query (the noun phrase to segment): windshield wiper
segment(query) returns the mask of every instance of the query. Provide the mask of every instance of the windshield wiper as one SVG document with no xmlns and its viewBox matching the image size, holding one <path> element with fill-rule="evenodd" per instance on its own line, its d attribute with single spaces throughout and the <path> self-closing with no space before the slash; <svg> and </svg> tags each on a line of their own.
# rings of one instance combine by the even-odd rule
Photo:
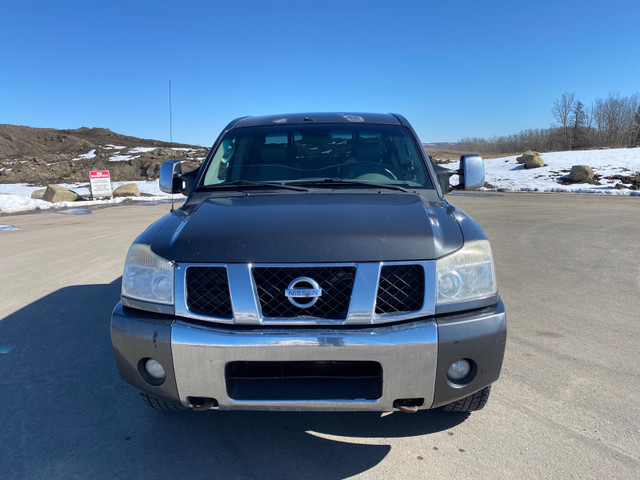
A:
<svg viewBox="0 0 640 480">
<path fill-rule="evenodd" d="M 412 193 L 410 190 L 398 185 L 372 183 L 363 181 L 342 179 L 338 178 L 325 178 L 327 179 L 312 181 L 289 182 L 287 186 L 305 186 L 309 187 L 316 186 L 336 186 L 334 185 L 343 186 L 365 186 L 371 188 L 376 188 L 393 190 Z"/>
<path fill-rule="evenodd" d="M 199 188 L 202 190 L 212 190 L 237 187 L 264 187 L 285 189 L 299 191 L 309 191 L 310 189 L 301 185 L 292 185 L 275 182 L 247 181 L 249 180 L 239 180 L 235 181 L 209 185 Z"/>
</svg>

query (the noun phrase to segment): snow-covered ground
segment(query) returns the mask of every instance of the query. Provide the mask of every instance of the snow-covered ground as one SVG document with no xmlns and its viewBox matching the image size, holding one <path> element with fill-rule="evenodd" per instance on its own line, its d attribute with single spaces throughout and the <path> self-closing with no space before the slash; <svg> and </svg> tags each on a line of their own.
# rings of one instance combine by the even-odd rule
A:
<svg viewBox="0 0 640 480">
<path fill-rule="evenodd" d="M 52 203 L 38 199 L 31 199 L 32 192 L 43 188 L 42 186 L 31 186 L 23 184 L 0 184 L 0 213 L 13 213 L 27 211 L 56 209 L 74 207 L 85 207 L 97 205 L 108 205 L 121 203 L 127 199 L 139 202 L 150 202 L 170 200 L 171 196 L 160 191 L 157 179 L 157 181 L 112 182 L 112 188 L 114 189 L 123 184 L 136 183 L 141 193 L 149 196 L 118 198 L 106 200 L 64 202 Z M 88 182 L 79 184 L 60 184 L 64 187 L 68 188 L 83 196 L 90 197 L 90 186 Z M 175 200 L 185 198 L 181 195 L 174 195 Z"/>
<path fill-rule="evenodd" d="M 543 153 L 542 157 L 546 166 L 529 170 L 517 163 L 515 156 L 490 159 L 485 159 L 486 182 L 493 186 L 492 190 L 522 192 L 556 192 L 624 195 L 640 195 L 640 190 L 620 189 L 613 188 L 621 181 L 606 179 L 614 174 L 629 176 L 640 171 L 640 148 L 633 149 L 619 149 L 565 152 Z M 41 200 L 30 198 L 33 191 L 45 187 L 20 184 L 0 184 L 0 213 L 12 213 L 24 211 L 66 208 L 121 203 L 125 198 L 106 200 L 75 202 L 62 202 L 54 204 Z M 589 165 L 600 178 L 600 185 L 580 184 L 564 185 L 558 180 L 567 175 L 573 165 Z M 124 183 L 136 183 L 142 193 L 152 195 L 130 199 L 142 202 L 168 200 L 172 197 L 160 191 L 157 181 L 139 181 L 137 182 L 113 182 L 111 187 L 116 188 Z M 63 185 L 86 197 L 90 195 L 89 182 L 88 183 Z M 448 168 L 455 168 L 456 164 L 450 164 Z M 177 194 L 176 199 L 183 198 Z M 114 149 L 121 148 L 113 145 Z"/>
<path fill-rule="evenodd" d="M 516 156 L 490 159 L 485 159 L 485 181 L 497 190 L 504 191 L 537 192 L 557 192 L 626 195 L 640 195 L 640 191 L 636 190 L 614 188 L 620 181 L 605 178 L 614 175 L 631 176 L 640 171 L 640 147 L 630 149 L 617 149 L 561 152 L 543 153 L 544 167 L 533 169 L 526 169 L 516 162 Z M 600 185 L 582 184 L 563 185 L 560 181 L 562 177 L 567 177 L 572 165 L 587 165 L 591 167 L 596 175 L 600 176 Z"/>
</svg>

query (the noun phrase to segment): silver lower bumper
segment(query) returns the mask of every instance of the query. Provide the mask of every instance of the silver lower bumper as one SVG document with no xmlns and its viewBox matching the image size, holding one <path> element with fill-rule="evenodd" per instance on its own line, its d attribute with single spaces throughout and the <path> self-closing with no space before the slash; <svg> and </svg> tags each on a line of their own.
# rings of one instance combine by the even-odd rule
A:
<svg viewBox="0 0 640 480">
<path fill-rule="evenodd" d="M 216 398 L 219 409 L 268 410 L 363 410 L 384 411 L 391 410 L 396 399 L 424 398 L 423 408 L 429 408 L 433 402 L 437 360 L 437 327 L 433 319 L 408 324 L 367 329 L 331 330 L 291 329 L 273 330 L 237 331 L 196 326 L 177 321 L 172 328 L 171 344 L 177 389 L 181 403 L 189 405 L 187 397 L 201 397 Z M 234 361 L 376 361 L 382 366 L 383 378 L 382 396 L 376 400 L 264 401 L 241 401 L 230 398 L 227 393 L 225 378 L 225 365 Z"/>
</svg>

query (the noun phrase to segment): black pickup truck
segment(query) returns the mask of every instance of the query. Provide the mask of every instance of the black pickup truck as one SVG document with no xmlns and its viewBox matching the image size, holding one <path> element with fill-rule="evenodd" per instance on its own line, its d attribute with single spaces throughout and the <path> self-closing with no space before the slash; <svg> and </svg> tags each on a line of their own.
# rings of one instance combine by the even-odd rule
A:
<svg viewBox="0 0 640 480">
<path fill-rule="evenodd" d="M 506 315 L 498 292 L 492 253 L 484 232 L 472 219 L 445 199 L 444 194 L 452 188 L 473 190 L 484 184 L 484 163 L 478 155 L 463 156 L 456 172 L 433 164 L 406 118 L 393 114 L 311 113 L 240 118 L 227 125 L 198 170 L 182 174 L 179 161 L 169 160 L 161 166 L 160 187 L 164 192 L 186 194 L 185 203 L 153 224 L 136 239 L 126 256 L 121 299 L 112 314 L 111 336 L 121 377 L 139 389 L 145 403 L 158 410 L 208 409 L 414 411 L 441 407 L 446 411 L 474 411 L 486 405 L 492 383 L 499 378 L 506 342 Z M 456 186 L 450 185 L 454 173 L 459 179 Z"/>
</svg>

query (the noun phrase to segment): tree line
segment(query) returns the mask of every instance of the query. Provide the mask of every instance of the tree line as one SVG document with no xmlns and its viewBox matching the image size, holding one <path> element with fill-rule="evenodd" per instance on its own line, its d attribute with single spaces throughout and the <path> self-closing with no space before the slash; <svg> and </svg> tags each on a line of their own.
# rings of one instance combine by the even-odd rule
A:
<svg viewBox="0 0 640 480">
<path fill-rule="evenodd" d="M 576 98 L 574 93 L 566 92 L 555 100 L 551 111 L 556 123 L 547 129 L 528 129 L 512 135 L 488 138 L 462 138 L 455 147 L 464 151 L 472 151 L 480 153 L 514 153 L 530 150 L 542 151 L 579 150 L 598 148 L 616 148 L 640 146 L 640 95 L 637 93 L 627 97 L 621 96 L 617 93 L 611 93 L 605 98 L 597 98 L 588 106 Z"/>
</svg>

